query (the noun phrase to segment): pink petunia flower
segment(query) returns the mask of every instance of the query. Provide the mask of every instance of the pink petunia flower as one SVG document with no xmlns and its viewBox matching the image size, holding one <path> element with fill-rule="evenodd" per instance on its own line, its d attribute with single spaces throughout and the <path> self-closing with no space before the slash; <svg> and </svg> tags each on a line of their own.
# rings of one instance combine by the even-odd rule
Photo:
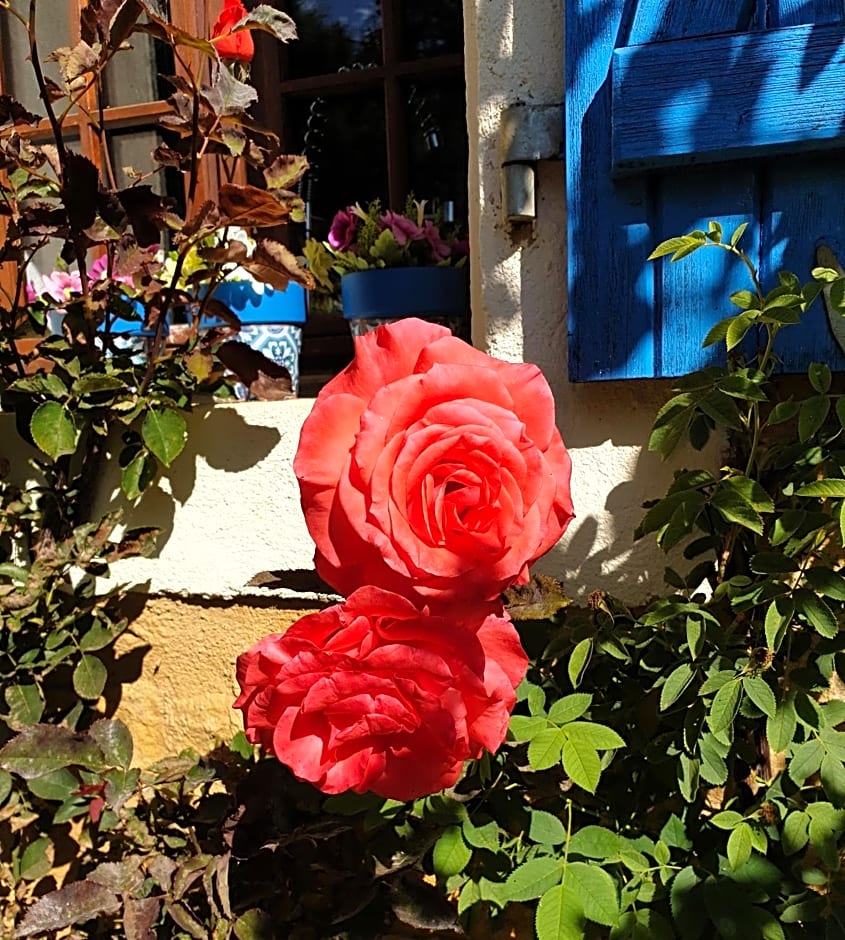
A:
<svg viewBox="0 0 845 940">
<path fill-rule="evenodd" d="M 409 241 L 416 241 L 423 240 L 424 236 L 423 229 L 416 225 L 413 221 L 398 213 L 388 211 L 382 215 L 379 221 L 382 230 L 389 229 L 400 247 L 404 247 Z"/>
</svg>

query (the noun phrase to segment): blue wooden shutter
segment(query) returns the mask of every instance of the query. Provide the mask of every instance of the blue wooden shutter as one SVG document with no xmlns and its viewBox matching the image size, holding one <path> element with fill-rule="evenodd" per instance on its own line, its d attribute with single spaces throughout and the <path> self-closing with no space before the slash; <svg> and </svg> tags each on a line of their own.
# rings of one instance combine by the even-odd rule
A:
<svg viewBox="0 0 845 940">
<path fill-rule="evenodd" d="M 570 351 L 569 375 L 572 380 L 675 376 L 718 360 L 720 349 L 701 350 L 701 341 L 711 325 L 730 313 L 729 292 L 750 286 L 739 265 L 723 251 L 708 248 L 678 263 L 645 260 L 658 242 L 720 220 L 728 234 L 741 222 L 750 223 L 742 243 L 769 284 L 783 268 L 808 280 L 818 246 L 827 245 L 845 264 L 845 24 L 840 0 L 566 0 L 566 94 Z M 845 358 L 835 345 L 820 302 L 799 326 L 782 333 L 789 347 L 780 349 L 787 371 L 797 371 L 818 360 L 845 371 Z"/>
</svg>

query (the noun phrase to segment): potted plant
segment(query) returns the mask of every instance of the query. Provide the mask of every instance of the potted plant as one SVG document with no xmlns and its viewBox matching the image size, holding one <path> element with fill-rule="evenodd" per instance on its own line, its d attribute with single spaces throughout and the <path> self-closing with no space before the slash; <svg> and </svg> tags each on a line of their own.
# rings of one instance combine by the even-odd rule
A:
<svg viewBox="0 0 845 940">
<path fill-rule="evenodd" d="M 383 210 L 377 199 L 365 209 L 358 204 L 339 211 L 334 218 L 326 241 L 308 239 L 304 249 L 307 263 L 317 283 L 324 291 L 341 296 L 344 318 L 349 321 L 353 335 L 359 335 L 387 322 L 406 317 L 418 317 L 447 325 L 455 333 L 460 332 L 468 314 L 467 243 L 425 213 L 426 202 L 409 199 L 403 213 Z"/>
<path fill-rule="evenodd" d="M 241 324 L 237 339 L 262 355 L 285 368 L 290 375 L 292 394 L 297 394 L 299 381 L 299 358 L 302 346 L 302 326 L 306 319 L 306 291 L 301 284 L 291 281 L 284 286 L 275 286 L 258 278 L 241 264 L 229 264 L 222 269 L 225 277 L 211 286 L 210 293 L 215 300 L 225 305 Z M 245 247 L 247 260 L 252 257 L 256 243 L 244 230 L 229 229 L 228 238 L 232 241 L 240 241 Z M 222 321 L 209 310 L 208 326 L 222 326 Z"/>
</svg>

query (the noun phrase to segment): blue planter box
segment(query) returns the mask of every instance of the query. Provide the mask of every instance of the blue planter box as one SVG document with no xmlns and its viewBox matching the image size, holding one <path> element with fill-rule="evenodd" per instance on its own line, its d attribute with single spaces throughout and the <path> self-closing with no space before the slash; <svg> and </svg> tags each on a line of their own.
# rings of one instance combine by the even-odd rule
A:
<svg viewBox="0 0 845 940">
<path fill-rule="evenodd" d="M 306 319 L 306 290 L 300 285 L 291 281 L 285 291 L 276 290 L 264 284 L 263 292 L 256 291 L 252 283 L 247 281 L 224 281 L 214 290 L 214 298 L 227 305 L 243 324 L 303 324 Z"/>
<path fill-rule="evenodd" d="M 407 267 L 397 268 L 372 269 L 344 275 L 341 280 L 341 291 L 344 318 L 348 320 L 367 319 L 393 319 L 409 317 L 453 318 L 466 316 L 468 311 L 467 271 L 465 267 Z"/>
</svg>

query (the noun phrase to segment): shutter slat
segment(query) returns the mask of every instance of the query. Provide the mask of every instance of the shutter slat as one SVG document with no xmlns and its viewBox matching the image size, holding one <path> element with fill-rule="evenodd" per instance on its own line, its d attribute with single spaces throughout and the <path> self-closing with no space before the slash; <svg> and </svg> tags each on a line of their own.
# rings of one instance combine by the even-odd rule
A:
<svg viewBox="0 0 845 940">
<path fill-rule="evenodd" d="M 825 26 L 799 26 L 776 30 L 671 41 L 616 50 L 613 56 L 613 168 L 616 173 L 649 168 L 842 147 L 845 143 L 845 25 Z"/>
</svg>

